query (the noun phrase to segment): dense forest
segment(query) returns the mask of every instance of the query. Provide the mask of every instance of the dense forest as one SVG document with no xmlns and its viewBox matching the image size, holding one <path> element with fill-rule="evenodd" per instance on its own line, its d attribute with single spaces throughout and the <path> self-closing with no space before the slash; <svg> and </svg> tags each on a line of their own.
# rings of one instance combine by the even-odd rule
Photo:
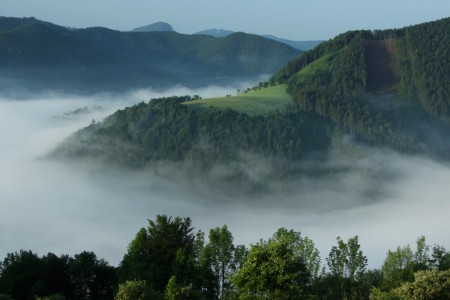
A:
<svg viewBox="0 0 450 300">
<path fill-rule="evenodd" d="M 412 26 L 397 30 L 373 31 L 353 31 L 345 33 L 307 52 L 290 62 L 269 80 L 270 84 L 287 83 L 294 101 L 299 109 L 314 111 L 321 116 L 325 117 L 371 144 L 392 146 L 402 151 L 426 152 L 448 157 L 449 143 L 441 144 L 435 136 L 439 136 L 444 140 L 448 140 L 450 117 L 448 107 L 450 102 L 449 93 L 450 82 L 449 69 L 450 17 L 438 21 Z"/>
<path fill-rule="evenodd" d="M 129 167 L 143 167 L 153 162 L 164 161 L 178 162 L 189 170 L 190 175 L 200 175 L 217 165 L 248 160 L 248 156 L 259 155 L 264 159 L 269 158 L 274 161 L 274 172 L 271 177 L 285 176 L 294 171 L 292 163 L 308 154 L 324 154 L 331 141 L 332 126 L 328 121 L 310 112 L 299 112 L 294 109 L 288 109 L 284 112 L 274 111 L 265 116 L 251 116 L 228 109 L 224 110 L 211 109 L 197 110 L 182 103 L 194 99 L 189 96 L 153 99 L 147 103 L 141 103 L 118 111 L 101 122 L 93 124 L 75 133 L 50 155 L 55 158 L 92 159 Z M 228 164 L 229 171 L 222 180 L 249 183 L 242 169 L 234 169 Z"/>
<path fill-rule="evenodd" d="M 43 256 L 24 250 L 7 254 L 0 264 L 0 300 L 53 299 L 115 299 L 119 300 L 176 299 L 380 299 L 450 299 L 450 252 L 440 245 L 428 245 L 424 236 L 418 238 L 415 247 L 407 245 L 388 251 L 382 266 L 378 269 L 368 269 L 368 261 L 357 235 L 346 240 L 338 237 L 327 255 L 320 254 L 313 240 L 297 231 L 280 228 L 267 240 L 262 239 L 249 247 L 234 244 L 233 236 L 226 225 L 211 229 L 207 234 L 201 231 L 195 231 L 190 218 L 172 217 L 160 214 L 153 220 L 149 220 L 147 228 L 141 228 L 131 242 L 119 266 L 114 268 L 91 252 L 85 251 L 73 256 L 49 253 Z"/>
</svg>

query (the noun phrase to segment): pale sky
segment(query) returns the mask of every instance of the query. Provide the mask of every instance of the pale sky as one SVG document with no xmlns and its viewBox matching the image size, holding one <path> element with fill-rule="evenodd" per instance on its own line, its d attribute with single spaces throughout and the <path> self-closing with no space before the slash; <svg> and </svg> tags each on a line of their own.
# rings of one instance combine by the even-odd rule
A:
<svg viewBox="0 0 450 300">
<path fill-rule="evenodd" d="M 289 39 L 300 40 L 328 39 L 349 30 L 360 29 L 379 29 L 396 28 L 439 19 L 450 16 L 450 0 L 283 0 L 131 0 L 127 1 L 121 0 L 0 0 L 0 15 L 14 17 L 34 17 L 60 25 L 81 28 L 96 26 L 101 26 L 124 31 L 160 21 L 169 22 L 177 32 L 190 34 L 202 30 L 214 28 L 260 34 L 270 34 Z"/>
</svg>

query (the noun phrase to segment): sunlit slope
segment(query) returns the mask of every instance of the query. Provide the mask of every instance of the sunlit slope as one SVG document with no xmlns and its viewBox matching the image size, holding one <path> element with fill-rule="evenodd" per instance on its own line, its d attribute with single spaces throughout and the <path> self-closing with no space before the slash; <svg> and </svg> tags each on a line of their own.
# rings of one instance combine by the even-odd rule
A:
<svg viewBox="0 0 450 300">
<path fill-rule="evenodd" d="M 279 84 L 281 85 L 272 86 L 255 90 L 251 90 L 246 93 L 234 96 L 196 100 L 185 102 L 182 104 L 189 105 L 194 108 L 202 110 L 212 107 L 220 109 L 226 109 L 228 108 L 251 115 L 263 115 L 275 110 L 284 111 L 289 103 L 291 102 L 291 96 L 286 92 L 287 86 L 286 84 Z"/>
</svg>

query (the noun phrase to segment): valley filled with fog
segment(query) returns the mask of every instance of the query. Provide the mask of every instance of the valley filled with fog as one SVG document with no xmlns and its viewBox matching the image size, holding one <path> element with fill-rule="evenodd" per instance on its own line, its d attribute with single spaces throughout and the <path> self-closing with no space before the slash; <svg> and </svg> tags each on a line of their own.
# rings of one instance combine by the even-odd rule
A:
<svg viewBox="0 0 450 300">
<path fill-rule="evenodd" d="M 388 149 L 372 148 L 354 144 L 349 138 L 345 138 L 332 148 L 325 162 L 312 159 L 301 162 L 306 170 L 325 169 L 339 169 L 321 177 L 305 175 L 287 182 L 273 182 L 266 193 L 253 196 L 245 196 L 215 188 L 195 181 L 157 175 L 149 170 L 134 171 L 102 168 L 91 164 L 57 162 L 42 158 L 72 133 L 94 121 L 98 122 L 118 109 L 155 97 L 190 94 L 204 97 L 221 96 L 235 93 L 237 88 L 245 88 L 248 84 L 236 87 L 213 87 L 196 90 L 178 88 L 160 92 L 140 90 L 123 94 L 99 94 L 87 97 L 49 93 L 17 99 L 0 98 L 0 135 L 1 139 L 0 158 L 0 257 L 5 257 L 7 252 L 29 249 L 39 253 L 74 254 L 88 249 L 114 265 L 118 264 L 138 230 L 158 214 L 192 217 L 195 228 L 207 231 L 211 228 L 227 224 L 235 239 L 235 244 L 250 244 L 270 237 L 280 226 L 296 230 L 309 237 L 315 242 L 323 257 L 327 256 L 338 235 L 345 239 L 358 234 L 362 250 L 369 260 L 369 267 L 380 267 L 387 250 L 408 244 L 414 245 L 418 236 L 425 235 L 428 243 L 450 247 L 448 212 L 450 208 L 450 165 L 424 157 L 406 156 Z M 254 158 L 251 165 L 255 172 L 270 172 L 263 159 Z"/>
</svg>

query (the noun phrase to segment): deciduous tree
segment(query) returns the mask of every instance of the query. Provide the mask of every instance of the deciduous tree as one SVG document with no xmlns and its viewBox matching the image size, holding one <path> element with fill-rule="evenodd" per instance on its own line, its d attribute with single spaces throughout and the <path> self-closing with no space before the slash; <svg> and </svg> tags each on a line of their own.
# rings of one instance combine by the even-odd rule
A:
<svg viewBox="0 0 450 300">
<path fill-rule="evenodd" d="M 404 282 L 400 287 L 395 290 L 396 294 L 403 300 L 415 299 L 428 300 L 433 300 L 450 299 L 450 270 L 442 271 L 434 269 L 432 270 L 421 270 L 415 273 L 413 282 Z"/>
<path fill-rule="evenodd" d="M 274 238 L 267 241 L 261 240 L 259 243 L 252 245 L 245 261 L 242 267 L 235 275 L 232 280 L 240 295 L 240 299 L 302 299 L 309 276 L 306 269 L 303 258 L 294 251 L 294 247 L 288 239 L 278 239 Z"/>
</svg>

